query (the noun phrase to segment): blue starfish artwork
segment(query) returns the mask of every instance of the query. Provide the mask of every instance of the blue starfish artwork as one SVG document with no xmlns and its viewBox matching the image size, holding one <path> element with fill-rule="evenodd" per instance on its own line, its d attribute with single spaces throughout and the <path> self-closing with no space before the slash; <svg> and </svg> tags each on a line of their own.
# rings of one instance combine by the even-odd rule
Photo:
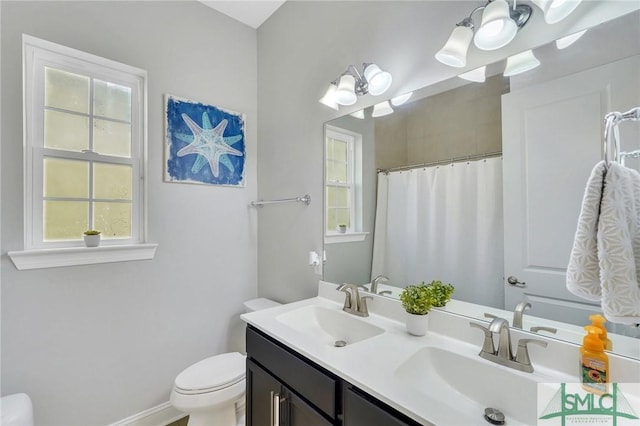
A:
<svg viewBox="0 0 640 426">
<path fill-rule="evenodd" d="M 243 115 L 212 106 L 177 98 L 173 96 L 167 96 L 166 109 L 167 140 L 165 180 L 173 182 L 184 182 L 236 186 L 244 186 L 245 144 Z"/>
</svg>

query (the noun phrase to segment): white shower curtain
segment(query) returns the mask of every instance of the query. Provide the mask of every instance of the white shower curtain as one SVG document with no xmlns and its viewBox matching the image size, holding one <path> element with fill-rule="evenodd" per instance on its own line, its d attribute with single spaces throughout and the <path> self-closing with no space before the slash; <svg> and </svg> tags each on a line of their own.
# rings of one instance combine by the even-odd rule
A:
<svg viewBox="0 0 640 426">
<path fill-rule="evenodd" d="M 415 169 L 378 175 L 378 191 L 372 267 L 372 276 L 383 274 L 389 277 L 391 283 L 399 287 L 436 280 L 454 284 L 456 290 L 454 297 L 459 300 L 502 308 L 504 303 L 503 274 L 502 158 L 490 158 L 481 160 Z"/>
</svg>

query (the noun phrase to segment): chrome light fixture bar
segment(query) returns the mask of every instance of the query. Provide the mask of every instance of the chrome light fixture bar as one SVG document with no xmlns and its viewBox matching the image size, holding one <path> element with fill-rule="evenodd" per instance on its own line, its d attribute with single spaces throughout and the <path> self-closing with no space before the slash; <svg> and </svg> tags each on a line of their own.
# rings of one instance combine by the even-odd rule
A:
<svg viewBox="0 0 640 426">
<path fill-rule="evenodd" d="M 338 110 L 340 105 L 347 106 L 355 104 L 358 97 L 366 94 L 370 94 L 376 96 L 383 94 L 391 85 L 392 81 L 392 77 L 390 73 L 383 71 L 374 63 L 363 63 L 361 72 L 353 65 L 349 65 L 346 71 L 338 78 L 331 82 L 325 94 L 320 100 L 321 103 L 333 109 Z"/>
</svg>

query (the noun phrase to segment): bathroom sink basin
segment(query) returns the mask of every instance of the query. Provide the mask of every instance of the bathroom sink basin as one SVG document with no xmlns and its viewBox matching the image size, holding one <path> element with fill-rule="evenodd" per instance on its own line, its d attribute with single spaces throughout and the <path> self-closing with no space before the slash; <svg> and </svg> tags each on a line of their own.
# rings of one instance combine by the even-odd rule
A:
<svg viewBox="0 0 640 426">
<path fill-rule="evenodd" d="M 337 309 L 332 309 L 321 306 L 309 305 L 279 315 L 275 318 L 283 324 L 301 333 L 332 346 L 343 346 L 352 344 L 378 335 L 384 332 L 382 328 L 369 323 L 364 320 Z"/>
<path fill-rule="evenodd" d="M 415 353 L 396 369 L 395 375 L 410 387 L 430 398 L 437 398 L 454 409 L 463 407 L 473 415 L 477 410 L 478 424 L 486 424 L 483 420 L 484 409 L 489 407 L 498 409 L 506 416 L 507 424 L 525 424 L 529 425 L 537 423 L 536 405 L 537 397 L 537 383 L 542 382 L 559 382 L 560 378 L 554 378 L 534 373 L 524 373 L 489 362 L 476 355 L 462 354 L 437 347 L 424 347 Z"/>
</svg>

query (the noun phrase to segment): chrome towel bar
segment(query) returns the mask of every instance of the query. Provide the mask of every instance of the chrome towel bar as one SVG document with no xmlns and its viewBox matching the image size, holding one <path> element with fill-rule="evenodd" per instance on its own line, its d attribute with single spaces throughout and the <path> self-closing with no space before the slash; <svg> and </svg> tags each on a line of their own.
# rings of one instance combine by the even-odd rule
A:
<svg viewBox="0 0 640 426">
<path fill-rule="evenodd" d="M 254 207 L 263 207 L 264 205 L 280 203 L 293 202 L 298 202 L 303 203 L 308 206 L 311 202 L 311 197 L 307 194 L 303 195 L 305 196 L 291 198 L 271 200 L 267 200 L 253 201 L 250 205 Z"/>
</svg>

